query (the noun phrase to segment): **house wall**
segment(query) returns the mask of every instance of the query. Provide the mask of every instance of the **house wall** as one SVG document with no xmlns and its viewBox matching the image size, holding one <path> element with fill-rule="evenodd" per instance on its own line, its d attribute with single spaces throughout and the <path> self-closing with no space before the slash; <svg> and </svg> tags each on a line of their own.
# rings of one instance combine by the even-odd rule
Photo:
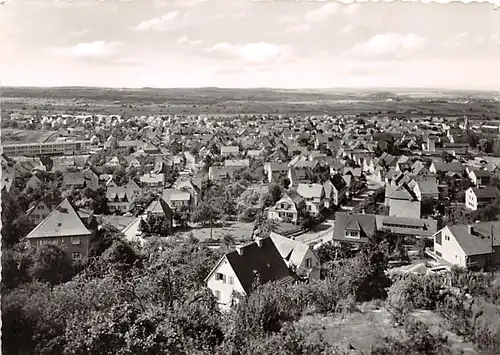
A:
<svg viewBox="0 0 500 355">
<path fill-rule="evenodd" d="M 88 257 L 88 256 L 91 235 L 80 235 L 78 236 L 68 236 L 48 238 L 39 238 L 29 239 L 30 246 L 34 247 L 38 247 L 47 244 L 51 244 L 56 245 L 66 252 L 71 258 L 74 253 L 80 253 L 80 257 L 83 259 Z"/>
<path fill-rule="evenodd" d="M 309 278 L 319 280 L 320 278 L 320 262 L 318 258 L 310 248 L 306 253 L 303 259 L 301 264 L 297 266 L 297 271 L 296 271 L 298 275 L 306 274 L 307 272 L 310 268 L 306 267 L 307 263 L 306 260 L 310 258 L 311 260 L 312 269 L 310 273 L 309 274 Z"/>
<path fill-rule="evenodd" d="M 30 221 L 36 225 L 37 225 L 42 221 L 49 215 L 51 211 L 50 210 L 44 203 L 41 203 L 36 206 L 35 207 L 28 217 Z"/>
<path fill-rule="evenodd" d="M 218 300 L 219 305 L 228 307 L 227 306 L 231 306 L 233 291 L 243 294 L 245 293 L 234 271 L 229 263 L 225 257 L 210 276 L 207 281 L 207 286 L 212 292 L 215 297 L 216 291 L 220 291 L 220 297 Z M 216 280 L 216 274 L 219 273 L 223 274 L 226 278 L 225 282 L 222 280 Z M 233 285 L 228 283 L 228 278 L 229 276 L 233 277 Z"/>
<path fill-rule="evenodd" d="M 417 218 L 417 219 L 421 217 L 421 206 L 419 201 L 409 201 L 403 200 L 389 199 L 389 216 L 405 217 L 412 218 Z"/>
<path fill-rule="evenodd" d="M 434 251 L 437 252 L 440 257 L 449 263 L 463 267 L 466 267 L 466 255 L 454 237 L 449 229 L 446 227 L 434 235 Z M 438 237 L 439 233 L 441 236 L 441 244 L 438 243 Z"/>
<path fill-rule="evenodd" d="M 108 202 L 107 205 L 110 212 L 116 211 L 127 212 L 130 208 L 130 203 L 128 202 Z"/>
<path fill-rule="evenodd" d="M 465 194 L 465 204 L 467 208 L 472 210 L 475 211 L 476 211 L 478 207 L 477 204 L 477 198 L 472 189 L 468 189 Z"/>
</svg>

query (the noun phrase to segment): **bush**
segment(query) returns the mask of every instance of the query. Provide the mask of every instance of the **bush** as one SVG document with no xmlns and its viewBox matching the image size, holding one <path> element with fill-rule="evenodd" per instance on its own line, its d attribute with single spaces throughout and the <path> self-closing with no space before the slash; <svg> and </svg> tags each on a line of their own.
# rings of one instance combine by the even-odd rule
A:
<svg viewBox="0 0 500 355">
<path fill-rule="evenodd" d="M 437 276 L 422 276 L 411 274 L 405 274 L 389 288 L 388 292 L 387 303 L 389 309 L 398 321 L 407 316 L 412 310 L 417 309 L 435 310 L 438 304 L 444 297 L 440 287 L 443 283 L 443 279 Z"/>
</svg>

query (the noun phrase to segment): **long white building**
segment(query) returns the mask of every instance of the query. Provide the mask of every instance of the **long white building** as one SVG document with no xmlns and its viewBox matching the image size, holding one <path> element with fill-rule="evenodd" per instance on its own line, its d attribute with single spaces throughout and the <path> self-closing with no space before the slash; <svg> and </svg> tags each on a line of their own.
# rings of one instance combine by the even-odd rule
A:
<svg viewBox="0 0 500 355">
<path fill-rule="evenodd" d="M 91 140 L 86 140 L 84 141 L 68 141 L 56 142 L 34 143 L 12 144 L 2 145 L 2 152 L 8 156 L 26 156 L 49 155 L 53 154 L 62 155 L 73 155 L 87 153 L 89 152 L 91 145 Z"/>
</svg>

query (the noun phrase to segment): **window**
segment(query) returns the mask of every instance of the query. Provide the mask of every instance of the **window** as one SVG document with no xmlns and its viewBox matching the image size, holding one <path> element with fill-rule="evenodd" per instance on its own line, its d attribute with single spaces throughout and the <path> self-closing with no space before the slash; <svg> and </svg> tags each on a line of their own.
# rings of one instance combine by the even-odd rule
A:
<svg viewBox="0 0 500 355">
<path fill-rule="evenodd" d="M 232 276 L 228 276 L 228 284 L 233 285 L 234 285 L 234 277 Z"/>
<path fill-rule="evenodd" d="M 442 243 L 442 235 L 440 231 L 439 233 L 435 235 L 435 243 L 441 245 Z"/>
<path fill-rule="evenodd" d="M 44 206 L 42 205 L 40 205 L 38 206 L 37 207 L 38 210 L 43 210 L 44 208 Z"/>
<path fill-rule="evenodd" d="M 216 290 L 215 289 L 214 293 L 217 300 L 220 300 L 221 299 L 221 295 L 220 291 Z"/>
<path fill-rule="evenodd" d="M 306 260 L 306 267 L 308 268 L 312 267 L 312 260 L 313 259 L 309 258 L 307 259 Z"/>
<path fill-rule="evenodd" d="M 449 236 L 446 236 L 445 234 L 445 240 L 448 241 L 450 240 Z"/>
<path fill-rule="evenodd" d="M 80 259 L 80 253 L 78 252 L 73 252 L 72 254 L 72 258 L 73 260 L 77 260 Z"/>
<path fill-rule="evenodd" d="M 75 245 L 76 245 L 80 244 L 81 240 L 80 242 L 80 237 L 71 237 L 71 243 Z"/>
<path fill-rule="evenodd" d="M 216 279 L 217 281 L 221 281 L 225 282 L 225 275 L 221 273 L 216 273 Z"/>
<path fill-rule="evenodd" d="M 350 238 L 359 239 L 360 237 L 359 231 L 350 231 L 346 230 L 345 232 L 345 236 L 346 238 Z"/>
</svg>

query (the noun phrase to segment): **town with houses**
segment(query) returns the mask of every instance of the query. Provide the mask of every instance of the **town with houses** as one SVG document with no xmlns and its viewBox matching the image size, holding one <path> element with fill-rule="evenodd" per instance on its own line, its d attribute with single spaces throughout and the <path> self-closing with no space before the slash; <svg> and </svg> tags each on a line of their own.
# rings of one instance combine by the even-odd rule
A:
<svg viewBox="0 0 500 355">
<path fill-rule="evenodd" d="M 221 310 L 231 310 L 238 302 L 238 295 L 251 295 L 257 282 L 281 285 L 316 282 L 324 278 L 325 249 L 352 254 L 377 240 L 389 240 L 397 249 L 389 259 L 389 272 L 428 275 L 448 273 L 456 267 L 475 272 L 496 269 L 500 260 L 500 122 L 469 120 L 467 116 L 448 117 L 422 116 L 396 118 L 386 115 L 335 115 L 313 116 L 271 115 L 235 115 L 230 117 L 172 115 L 131 117 L 125 118 L 118 115 L 58 115 L 38 117 L 14 114 L 2 121 L 2 214 L 18 212 L 12 217 L 3 218 L 15 232 L 2 232 L 4 241 L 34 251 L 46 245 L 58 246 L 74 263 L 88 263 L 95 258 L 94 241 L 97 230 L 110 230 L 129 245 L 146 245 L 153 237 L 172 241 L 193 240 L 211 249 L 223 251 L 202 277 Z M 32 132 L 39 140 L 26 142 L 15 136 L 21 132 Z"/>
<path fill-rule="evenodd" d="M 348 243 L 354 248 L 369 241 L 376 233 L 383 232 L 410 242 L 405 247 L 416 256 L 423 247 L 423 257 L 430 259 L 430 271 L 457 266 L 480 269 L 500 263 L 500 222 L 496 222 L 500 209 L 500 158 L 500 126 L 489 122 L 469 122 L 467 117 L 424 117 L 395 120 L 388 116 L 367 118 L 351 115 L 314 117 L 256 116 L 244 115 L 228 119 L 199 116 L 177 117 L 173 116 L 141 117 L 66 115 L 44 117 L 40 120 L 12 115 L 9 119 L 60 132 L 49 142 L 2 144 L 2 192 L 20 188 L 39 193 L 25 212 L 33 228 L 24 238 L 33 247 L 49 243 L 60 243 L 75 260 L 89 257 L 89 231 L 85 222 L 93 215 L 104 221 L 109 217 L 129 217 L 130 222 L 120 229 L 126 241 L 142 242 L 148 237 L 144 226 L 149 216 L 160 216 L 169 225 L 163 236 L 174 235 L 176 228 L 198 224 L 189 217 L 197 208 L 204 208 L 205 190 L 216 184 L 238 204 L 238 208 L 218 215 L 219 220 L 252 222 L 258 213 L 271 222 L 273 231 L 263 238 L 250 229 L 248 235 L 232 237 L 245 242 L 224 256 L 207 278 L 207 284 L 222 305 L 230 304 L 233 291 L 249 292 L 252 270 L 261 270 L 267 281 L 292 279 L 287 271 L 291 263 L 302 277 L 319 278 L 319 260 L 314 250 L 325 243 Z M 63 192 L 58 200 L 43 195 L 56 180 L 48 175 L 57 175 L 56 188 Z M 204 241 L 217 247 L 217 241 L 207 231 Z M 237 184 L 239 196 L 224 191 Z M 266 201 L 272 187 L 279 192 Z"/>
</svg>

